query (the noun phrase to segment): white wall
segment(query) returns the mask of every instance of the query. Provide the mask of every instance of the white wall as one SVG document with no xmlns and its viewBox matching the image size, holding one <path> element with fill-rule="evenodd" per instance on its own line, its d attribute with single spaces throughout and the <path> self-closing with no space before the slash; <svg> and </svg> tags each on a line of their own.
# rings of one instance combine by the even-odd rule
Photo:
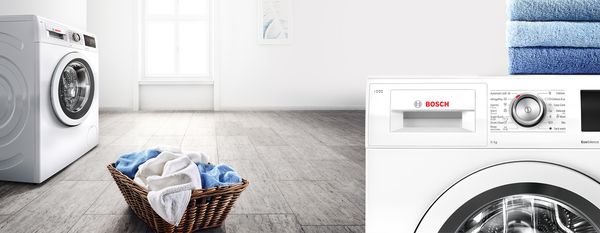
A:
<svg viewBox="0 0 600 233">
<path fill-rule="evenodd" d="M 143 85 L 140 89 L 140 109 L 145 110 L 213 110 L 213 85 Z"/>
<path fill-rule="evenodd" d="M 213 110 L 213 85 L 191 85 L 187 84 L 177 85 L 138 85 L 138 80 L 140 76 L 138 49 L 139 44 L 138 37 L 138 19 L 137 0 L 126 1 L 120 0 L 88 0 L 88 30 L 97 35 L 100 60 L 100 109 L 105 110 L 128 111 L 134 109 L 135 98 L 139 98 L 139 109 L 144 110 Z"/>
<path fill-rule="evenodd" d="M 507 75 L 507 58 L 505 44 L 505 1 L 465 0 L 461 1 L 427 0 L 294 0 L 294 40 L 292 45 L 261 45 L 257 43 L 257 0 L 214 0 L 217 4 L 217 50 L 216 71 L 218 75 L 215 92 L 217 103 L 223 110 L 240 109 L 360 109 L 364 107 L 364 95 L 366 77 L 371 75 Z M 88 0 L 88 30 L 98 35 L 100 49 L 101 93 L 100 105 L 104 109 L 117 109 L 130 110 L 135 96 L 133 84 L 137 76 L 136 31 L 134 1 L 110 0 Z M 139 102 L 142 109 L 159 109 L 170 104 L 163 100 L 176 100 L 166 85 L 162 92 L 153 87 L 140 86 L 140 96 L 151 96 Z M 186 108 L 197 109 L 213 107 L 206 105 L 211 87 L 188 88 Z M 167 99 L 155 93 L 167 93 Z M 190 106 L 191 102 L 200 106 Z"/>
<path fill-rule="evenodd" d="M 104 110 L 131 110 L 133 106 L 133 84 L 134 80 L 137 76 L 137 54 L 135 36 L 134 6 L 135 1 L 110 0 L 88 0 L 87 8 L 88 14 L 88 27 L 89 31 L 96 34 L 98 43 L 100 75 L 100 107 Z"/>
<path fill-rule="evenodd" d="M 84 30 L 86 29 L 86 0 L 0 0 L 0 15 L 34 14 L 57 21 L 64 24 Z"/>
<path fill-rule="evenodd" d="M 220 87 L 217 91 L 222 109 L 346 109 L 363 108 L 365 84 L 367 75 L 507 75 L 507 58 L 505 46 L 505 1 L 465 0 L 461 1 L 431 0 L 294 0 L 294 41 L 292 45 L 259 45 L 256 40 L 257 0 L 225 0 L 220 2 L 219 19 L 222 23 L 218 25 L 220 30 Z"/>
</svg>

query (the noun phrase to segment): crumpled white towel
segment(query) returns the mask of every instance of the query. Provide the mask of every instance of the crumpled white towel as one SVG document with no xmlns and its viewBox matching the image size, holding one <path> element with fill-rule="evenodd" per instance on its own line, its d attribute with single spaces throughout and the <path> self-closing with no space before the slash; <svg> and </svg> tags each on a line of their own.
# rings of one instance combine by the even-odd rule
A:
<svg viewBox="0 0 600 233">
<path fill-rule="evenodd" d="M 200 163 L 209 163 L 209 157 L 203 153 L 193 152 L 183 151 L 179 148 L 171 146 L 160 145 L 156 145 L 153 149 L 163 152 L 171 152 L 177 154 L 182 154 L 190 158 L 193 162 L 197 164 Z"/>
<path fill-rule="evenodd" d="M 186 154 L 176 153 L 169 151 L 164 151 L 155 158 L 149 160 L 140 166 L 138 171 L 135 176 L 134 181 L 149 190 L 147 198 L 153 210 L 167 222 L 177 227 L 183 215 L 190 200 L 192 190 L 197 189 L 201 189 L 201 178 L 197 167 L 194 161 L 199 161 L 208 160 L 205 154 L 190 153 Z"/>
<path fill-rule="evenodd" d="M 195 164 L 204 163 L 209 163 L 209 157 L 203 153 L 189 152 L 183 152 L 183 154 L 193 161 Z"/>
</svg>

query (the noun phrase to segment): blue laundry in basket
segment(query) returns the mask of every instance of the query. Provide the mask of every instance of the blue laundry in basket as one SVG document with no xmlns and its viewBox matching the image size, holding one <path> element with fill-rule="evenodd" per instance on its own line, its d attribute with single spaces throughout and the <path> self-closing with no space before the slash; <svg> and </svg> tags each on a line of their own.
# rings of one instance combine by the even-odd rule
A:
<svg viewBox="0 0 600 233">
<path fill-rule="evenodd" d="M 600 47 L 600 22 L 533 22 L 513 21 L 507 23 L 507 39 L 508 47 L 596 47 Z"/>
<path fill-rule="evenodd" d="M 198 166 L 200 173 L 202 185 L 202 189 L 207 189 L 222 186 L 227 186 L 241 183 L 242 179 L 234 169 L 227 165 L 223 164 L 216 165 L 200 163 L 199 162 Z"/>
<path fill-rule="evenodd" d="M 526 47 L 522 48 L 509 48 L 509 72 L 512 74 L 600 74 L 600 48 L 575 48 L 553 47 Z"/>
<path fill-rule="evenodd" d="M 148 160 L 156 157 L 162 152 L 157 149 L 149 149 L 142 151 L 138 152 L 134 152 L 122 155 L 115 163 L 116 169 L 128 177 L 133 179 L 138 170 L 139 166 Z"/>
<path fill-rule="evenodd" d="M 508 0 L 507 12 L 510 20 L 515 21 L 600 21 L 600 1 L 596 0 Z"/>
</svg>

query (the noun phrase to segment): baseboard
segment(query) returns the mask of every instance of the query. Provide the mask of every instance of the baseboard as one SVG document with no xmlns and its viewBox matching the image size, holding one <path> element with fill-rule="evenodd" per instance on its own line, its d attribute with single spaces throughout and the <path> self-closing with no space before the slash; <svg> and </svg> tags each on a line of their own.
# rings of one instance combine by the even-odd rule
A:
<svg viewBox="0 0 600 233">
<path fill-rule="evenodd" d="M 205 111 L 213 111 L 213 109 L 205 108 L 142 108 L 138 111 L 141 112 L 165 112 L 169 111 L 178 112 L 186 112 Z"/>
<path fill-rule="evenodd" d="M 256 107 L 226 106 L 222 106 L 218 111 L 345 111 L 349 110 L 354 111 L 364 111 L 366 106 L 264 106 Z M 188 112 L 199 111 L 213 111 L 213 109 L 200 108 L 194 109 L 155 108 L 144 108 L 139 110 L 139 112 L 153 112 L 176 111 Z M 100 108 L 100 112 L 130 112 L 134 111 L 130 108 L 114 107 L 104 107 Z"/>
<path fill-rule="evenodd" d="M 251 106 L 245 107 L 247 106 L 220 106 L 219 111 L 321 111 L 328 110 L 332 111 L 355 110 L 360 110 L 365 111 L 365 105 L 358 105 L 356 106 Z"/>
<path fill-rule="evenodd" d="M 132 108 L 128 107 L 100 107 L 99 110 L 101 112 L 131 112 L 132 110 Z"/>
</svg>

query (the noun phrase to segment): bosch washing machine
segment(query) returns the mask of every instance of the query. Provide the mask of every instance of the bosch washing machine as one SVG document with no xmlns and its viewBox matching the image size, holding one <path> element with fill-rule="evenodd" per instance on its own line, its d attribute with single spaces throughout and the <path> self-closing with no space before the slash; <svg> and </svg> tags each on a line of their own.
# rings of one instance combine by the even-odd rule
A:
<svg viewBox="0 0 600 233">
<path fill-rule="evenodd" d="M 0 16 L 0 180 L 36 183 L 41 183 L 86 153 L 98 144 L 98 58 L 95 35 L 37 16 L 25 15 L 23 16 Z"/>
<path fill-rule="evenodd" d="M 551 233 L 600 232 L 600 79 L 596 76 L 512 76 L 508 77 L 370 77 L 367 88 L 366 159 L 367 166 L 366 191 L 366 230 L 370 233 L 390 232 L 443 233 L 498 233 L 514 232 Z"/>
</svg>

